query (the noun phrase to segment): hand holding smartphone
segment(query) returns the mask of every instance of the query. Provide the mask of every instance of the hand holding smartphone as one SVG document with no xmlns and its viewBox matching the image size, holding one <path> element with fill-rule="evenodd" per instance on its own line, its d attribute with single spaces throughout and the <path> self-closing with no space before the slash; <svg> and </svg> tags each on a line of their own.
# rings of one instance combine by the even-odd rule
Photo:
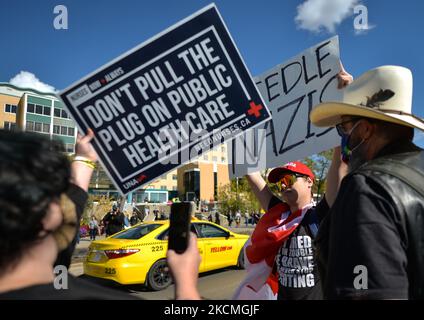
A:
<svg viewBox="0 0 424 320">
<path fill-rule="evenodd" d="M 191 218 L 195 210 L 195 206 L 193 202 L 181 202 L 177 203 L 173 203 L 171 207 L 170 222 L 170 227 L 168 235 L 168 249 L 171 249 L 180 254 L 184 252 L 187 248 L 189 243 L 190 236 L 190 232 Z"/>
</svg>

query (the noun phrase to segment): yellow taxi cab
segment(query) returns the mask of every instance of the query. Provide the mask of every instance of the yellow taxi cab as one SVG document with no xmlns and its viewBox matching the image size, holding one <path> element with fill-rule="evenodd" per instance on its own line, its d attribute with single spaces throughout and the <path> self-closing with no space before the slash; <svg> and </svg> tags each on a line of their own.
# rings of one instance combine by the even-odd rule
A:
<svg viewBox="0 0 424 320">
<path fill-rule="evenodd" d="M 167 240 L 169 225 L 169 220 L 164 221 L 154 221 L 139 224 L 111 236 L 103 240 L 93 241 L 89 248 L 87 256 L 83 264 L 85 275 L 111 280 L 121 284 L 144 284 L 153 290 L 162 290 L 169 286 L 172 281 L 166 262 Z M 193 218 L 191 225 L 191 231 L 197 235 L 199 252 L 202 258 L 199 273 L 231 266 L 237 266 L 244 269 L 244 259 L 243 248 L 249 236 L 235 233 L 223 227 L 213 223 Z"/>
</svg>

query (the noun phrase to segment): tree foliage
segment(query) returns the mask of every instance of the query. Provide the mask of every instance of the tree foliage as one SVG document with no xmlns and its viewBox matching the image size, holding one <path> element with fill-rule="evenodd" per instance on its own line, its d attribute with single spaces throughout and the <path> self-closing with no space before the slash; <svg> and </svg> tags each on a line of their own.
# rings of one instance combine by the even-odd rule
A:
<svg viewBox="0 0 424 320">
<path fill-rule="evenodd" d="M 313 193 L 316 194 L 318 198 L 325 193 L 326 187 L 326 178 L 331 162 L 333 151 L 332 149 L 330 150 L 324 151 L 312 156 L 305 158 L 302 162 L 308 166 L 313 172 L 315 176 L 315 182 L 312 189 Z"/>
<path fill-rule="evenodd" d="M 250 213 L 253 212 L 260 212 L 260 205 L 252 191 L 246 178 L 244 176 L 243 178 L 233 179 L 229 183 L 218 188 L 218 200 L 220 209 L 220 213 L 224 214 L 228 214 L 235 215 L 236 211 L 240 211 L 243 215 L 246 211 Z"/>
<path fill-rule="evenodd" d="M 92 215 L 95 217 L 97 221 L 100 221 L 104 216 L 108 212 L 112 209 L 112 207 L 115 202 L 113 198 L 109 198 L 105 196 L 98 197 L 98 196 L 89 195 L 86 206 L 83 213 L 82 218 L 82 224 L 88 224 L 89 221 Z"/>
</svg>

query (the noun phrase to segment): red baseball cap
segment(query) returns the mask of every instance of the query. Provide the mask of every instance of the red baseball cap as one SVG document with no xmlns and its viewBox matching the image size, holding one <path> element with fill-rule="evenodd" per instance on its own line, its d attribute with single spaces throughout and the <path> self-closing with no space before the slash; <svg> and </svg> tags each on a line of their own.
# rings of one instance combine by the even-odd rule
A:
<svg viewBox="0 0 424 320">
<path fill-rule="evenodd" d="M 297 161 L 293 162 L 290 162 L 285 165 L 281 167 L 274 168 L 269 174 L 268 177 L 268 181 L 272 183 L 275 183 L 279 181 L 282 177 L 284 175 L 288 173 L 296 173 L 304 175 L 310 177 L 313 181 L 314 179 L 314 175 L 310 169 L 309 167 L 302 163 Z"/>
</svg>

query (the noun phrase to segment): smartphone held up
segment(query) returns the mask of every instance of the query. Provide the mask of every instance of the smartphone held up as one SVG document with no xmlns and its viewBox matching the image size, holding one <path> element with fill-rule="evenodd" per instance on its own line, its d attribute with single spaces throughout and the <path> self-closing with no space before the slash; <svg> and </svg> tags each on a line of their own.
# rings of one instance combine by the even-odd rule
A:
<svg viewBox="0 0 424 320">
<path fill-rule="evenodd" d="M 173 203 L 171 207 L 170 222 L 170 227 L 168 235 L 168 248 L 173 250 L 179 254 L 184 253 L 188 246 L 190 237 L 190 233 L 191 219 L 195 211 L 195 206 L 194 202 L 180 202 L 178 203 Z"/>
</svg>

